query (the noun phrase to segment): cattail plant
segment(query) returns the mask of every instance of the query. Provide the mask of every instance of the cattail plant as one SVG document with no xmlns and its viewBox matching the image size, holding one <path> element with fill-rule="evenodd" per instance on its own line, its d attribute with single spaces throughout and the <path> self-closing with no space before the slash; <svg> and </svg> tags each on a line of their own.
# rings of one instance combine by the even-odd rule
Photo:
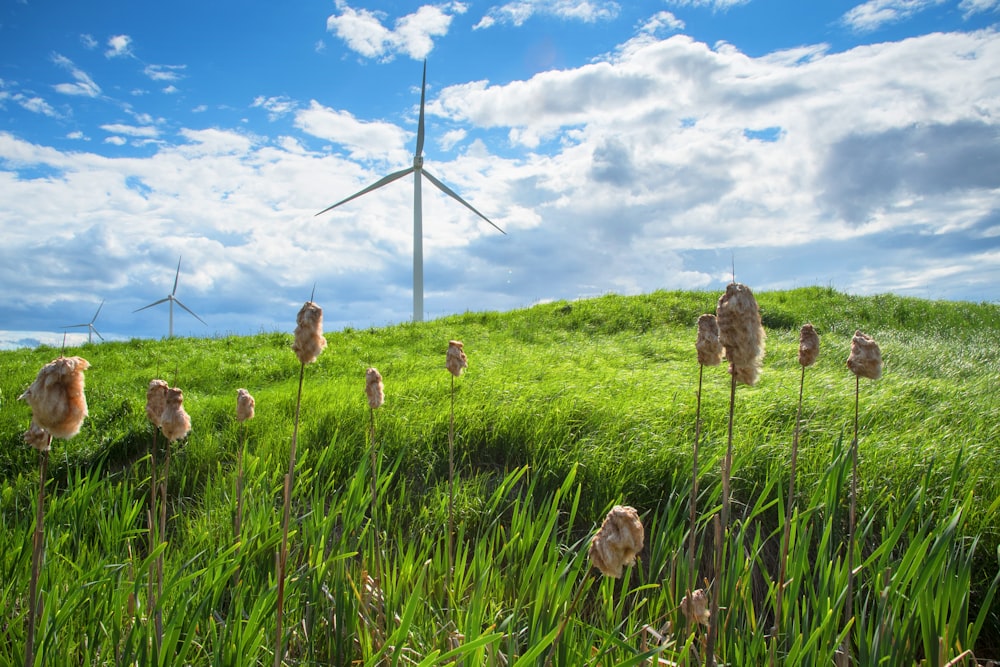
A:
<svg viewBox="0 0 1000 667">
<path fill-rule="evenodd" d="M 39 487 L 31 569 L 25 655 L 25 666 L 30 667 L 34 662 L 34 646 L 36 621 L 40 611 L 38 601 L 38 583 L 44 551 L 44 507 L 47 467 L 52 438 L 69 439 L 78 433 L 88 412 L 85 394 L 85 381 L 83 372 L 90 367 L 89 362 L 80 357 L 60 357 L 42 367 L 35 380 L 19 397 L 30 405 L 32 412 L 32 423 L 24 435 L 24 441 L 39 452 Z"/>
<path fill-rule="evenodd" d="M 633 566 L 644 545 L 644 529 L 636 509 L 626 505 L 615 505 L 608 512 L 600 528 L 591 539 L 588 550 L 588 557 L 592 566 L 600 571 L 602 575 L 616 579 L 621 577 L 625 567 Z M 581 597 L 587 581 L 588 572 L 582 580 L 560 625 L 547 656 L 546 665 L 551 665 L 558 644 Z"/>
<path fill-rule="evenodd" d="M 844 625 L 848 624 L 854 616 L 853 605 L 854 564 L 857 500 L 859 411 L 860 379 L 864 377 L 873 380 L 880 379 L 882 370 L 882 356 L 877 341 L 857 329 L 851 341 L 850 353 L 847 362 L 847 367 L 855 376 L 854 432 L 851 444 L 852 469 L 850 491 L 848 529 L 848 580 L 846 600 L 844 611 Z M 845 644 L 838 659 L 850 663 L 849 641 L 845 638 Z"/>
<path fill-rule="evenodd" d="M 722 493 L 721 522 L 723 539 L 716 542 L 715 565 L 715 577 L 721 577 L 725 544 L 728 538 L 731 495 L 730 485 L 733 451 L 733 431 L 736 390 L 737 383 L 753 386 L 758 380 L 765 351 L 765 341 L 766 335 L 762 326 L 759 307 L 750 288 L 742 284 L 734 282 L 727 285 L 725 294 L 719 298 L 716 311 L 720 340 L 724 348 L 731 378 L 727 444 L 727 451 L 722 463 Z M 706 666 L 714 663 L 714 650 L 718 629 L 719 593 L 711 596 L 710 623 L 706 645 Z"/>
<path fill-rule="evenodd" d="M 717 366 L 721 363 L 724 351 L 720 339 L 720 332 L 716 315 L 711 314 L 702 314 L 697 321 L 697 331 L 696 348 L 699 366 L 698 390 L 696 396 L 697 401 L 695 438 L 693 450 L 692 481 L 689 504 L 689 547 L 688 551 L 689 577 L 688 594 L 697 580 L 697 572 L 695 567 L 696 547 L 696 531 L 698 484 L 698 467 L 701 425 L 701 404 L 703 371 L 705 366 Z"/>
<path fill-rule="evenodd" d="M 820 348 L 820 337 L 811 322 L 801 326 L 800 333 L 798 358 L 801 369 L 797 411 L 792 443 L 789 476 L 789 482 L 779 568 L 779 573 L 776 590 L 775 615 L 772 631 L 772 641 L 771 664 L 776 665 L 776 643 L 778 639 L 782 617 L 782 610 L 792 517 L 795 505 L 795 489 L 798 449 L 801 424 L 804 381 L 806 368 L 814 364 L 818 357 Z"/>
<path fill-rule="evenodd" d="M 449 494 L 448 517 L 447 563 L 449 586 L 452 567 L 453 550 L 454 512 L 454 418 L 455 392 L 455 378 L 459 377 L 468 366 L 467 358 L 462 341 L 450 340 L 446 356 L 446 368 L 451 375 L 451 400 L 449 430 Z"/>
<path fill-rule="evenodd" d="M 292 349 L 300 361 L 300 370 L 292 439 L 289 454 L 289 467 L 284 479 L 283 504 L 282 537 L 281 547 L 276 560 L 278 590 L 277 595 L 276 632 L 274 666 L 279 667 L 283 656 L 283 618 L 285 579 L 287 560 L 291 497 L 294 478 L 297 439 L 305 365 L 315 361 L 326 346 L 326 340 L 323 334 L 323 309 L 311 300 L 304 303 L 297 315 Z"/>
<path fill-rule="evenodd" d="M 238 543 L 241 537 L 241 533 L 243 506 L 243 484 L 244 478 L 243 462 L 246 445 L 246 422 L 255 417 L 255 398 L 244 388 L 238 388 L 237 393 L 236 418 L 239 424 L 240 436 L 240 443 L 237 452 L 236 508 L 234 522 L 234 541 Z M 239 580 L 239 569 L 238 564 L 233 576 L 234 586 Z"/>
<path fill-rule="evenodd" d="M 159 544 L 159 533 L 157 529 L 158 516 L 157 507 L 157 495 L 159 491 L 159 481 L 156 463 L 157 443 L 159 431 L 162 421 L 162 416 L 166 406 L 166 396 L 169 386 L 166 382 L 160 379 L 152 379 L 147 388 L 147 401 L 145 409 L 147 417 L 154 426 L 152 443 L 150 449 L 150 499 L 147 517 L 148 548 L 150 554 L 154 554 Z M 156 571 L 159 557 L 150 560 L 149 566 L 148 589 L 148 604 L 150 609 L 155 609 L 158 590 Z"/>
</svg>

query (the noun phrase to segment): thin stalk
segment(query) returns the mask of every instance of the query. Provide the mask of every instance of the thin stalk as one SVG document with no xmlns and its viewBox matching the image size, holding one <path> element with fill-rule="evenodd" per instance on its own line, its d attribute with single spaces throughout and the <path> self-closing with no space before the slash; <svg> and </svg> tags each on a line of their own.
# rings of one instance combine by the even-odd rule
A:
<svg viewBox="0 0 1000 667">
<path fill-rule="evenodd" d="M 370 427 L 371 475 L 371 519 L 373 530 L 373 551 L 372 562 L 375 573 L 375 585 L 380 588 L 383 586 L 381 568 L 380 528 L 377 518 L 377 484 L 378 480 L 376 427 L 375 422 L 375 409 L 370 407 Z M 384 632 L 384 636 L 388 636 L 388 627 L 385 623 L 384 605 L 377 605 L 377 614 L 380 631 Z M 384 588 L 383 590 L 383 602 L 385 599 Z"/>
<path fill-rule="evenodd" d="M 721 522 L 719 516 L 715 515 L 713 519 L 714 536 L 716 545 L 714 566 L 715 572 L 714 589 L 711 596 L 709 624 L 705 647 L 705 667 L 715 667 L 714 655 L 719 627 L 719 596 L 722 586 L 721 575 L 724 555 L 722 546 L 723 542 Z"/>
<path fill-rule="evenodd" d="M 728 422 L 727 451 L 722 463 L 722 493 L 721 522 L 716 524 L 715 563 L 715 579 L 716 589 L 712 594 L 711 612 L 706 651 L 706 667 L 711 667 L 714 663 L 714 652 L 718 631 L 718 619 L 719 597 L 722 590 L 721 581 L 725 550 L 725 545 L 729 538 L 730 504 L 730 481 L 733 453 L 733 438 L 736 390 L 737 381 L 735 373 L 731 373 L 731 384 Z"/>
<path fill-rule="evenodd" d="M 845 626 L 851 622 L 854 617 L 853 591 L 854 583 L 854 558 L 856 534 L 857 492 L 858 464 L 859 401 L 860 385 L 860 375 L 856 375 L 855 405 L 854 418 L 854 433 L 851 445 L 852 468 L 850 494 L 848 537 L 848 571 L 847 592 L 844 610 L 844 622 Z M 850 651 L 850 641 L 849 636 L 845 641 L 844 649 L 846 654 L 848 664 L 852 663 Z"/>
<path fill-rule="evenodd" d="M 698 490 L 698 461 L 701 427 L 701 404 L 702 384 L 704 365 L 699 363 L 699 372 L 696 414 L 696 428 L 693 455 L 692 482 L 689 503 L 690 507 L 689 528 L 689 552 L 688 556 L 689 574 L 689 583 L 687 592 L 689 596 L 697 581 L 697 573 L 695 569 L 696 543 L 697 500 Z"/>
<path fill-rule="evenodd" d="M 454 502 L 454 417 L 455 395 L 455 377 L 451 375 L 451 404 L 449 430 L 449 493 L 448 516 L 447 549 L 447 562 L 446 585 L 450 593 L 453 562 Z"/>
<path fill-rule="evenodd" d="M 797 464 L 798 448 L 800 435 L 804 380 L 806 367 L 802 365 L 801 372 L 797 411 L 792 444 L 788 493 L 786 501 L 785 521 L 776 593 L 775 617 L 772 632 L 771 666 L 776 665 L 776 644 L 779 635 L 782 616 L 783 598 L 786 577 L 792 515 L 795 505 L 794 499 Z"/>
<path fill-rule="evenodd" d="M 160 510 L 158 540 L 165 540 L 166 532 L 167 506 L 167 486 L 168 482 L 171 442 L 166 438 L 162 478 L 160 482 Z M 156 645 L 158 650 L 162 644 L 163 632 L 162 609 L 161 605 L 162 601 L 164 562 L 163 552 L 161 550 L 156 559 L 157 579 L 156 583 L 157 593 L 157 603 L 155 610 Z"/>
<path fill-rule="evenodd" d="M 36 523 L 33 539 L 33 546 L 32 567 L 29 588 L 29 602 L 25 658 L 25 667 L 30 667 L 34 664 L 36 620 L 41 611 L 38 599 L 38 584 L 44 549 L 44 511 L 45 489 L 49 451 L 52 438 L 50 433 L 46 448 L 40 452 L 39 475 L 39 488 L 37 504 Z"/>
<path fill-rule="evenodd" d="M 159 430 L 154 424 L 154 435 L 150 451 L 150 495 L 149 508 L 147 512 L 148 532 L 148 542 L 149 554 L 153 554 L 158 546 L 159 534 L 157 528 L 158 517 L 157 506 L 158 481 L 156 463 L 156 452 Z M 155 608 L 157 603 L 156 588 L 156 559 L 150 559 L 149 564 L 148 589 L 148 608 L 151 610 Z"/>
<path fill-rule="evenodd" d="M 244 478 L 243 461 L 246 444 L 246 428 L 245 421 L 241 421 L 239 426 L 240 434 L 240 446 L 237 452 L 237 468 L 238 470 L 236 484 L 236 508 L 234 520 L 234 542 L 238 544 L 241 538 L 241 534 L 243 507 L 243 490 Z M 233 576 L 233 585 L 236 586 L 239 581 L 240 570 L 238 552 L 237 553 L 237 564 Z"/>
<path fill-rule="evenodd" d="M 284 478 L 283 506 L 282 539 L 281 547 L 276 559 L 277 579 L 278 587 L 277 598 L 276 633 L 275 645 L 274 667 L 280 667 L 283 654 L 283 630 L 282 626 L 285 588 L 285 574 L 287 562 L 287 548 L 290 517 L 290 506 L 291 492 L 294 476 L 296 449 L 305 365 L 301 363 L 293 430 L 293 435 L 290 450 L 288 471 Z"/>
</svg>

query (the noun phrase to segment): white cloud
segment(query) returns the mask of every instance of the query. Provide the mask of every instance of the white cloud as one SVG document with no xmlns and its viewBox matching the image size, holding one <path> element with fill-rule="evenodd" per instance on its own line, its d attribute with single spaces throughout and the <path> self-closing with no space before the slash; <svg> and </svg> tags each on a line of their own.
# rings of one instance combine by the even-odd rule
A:
<svg viewBox="0 0 1000 667">
<path fill-rule="evenodd" d="M 257 96 L 251 104 L 252 108 L 264 108 L 268 113 L 269 120 L 273 121 L 295 110 L 298 104 L 286 96 L 277 96 L 271 97 Z"/>
<path fill-rule="evenodd" d="M 959 4 L 959 8 L 963 13 L 964 18 L 968 19 L 972 15 L 986 12 L 1000 8 L 1000 0 L 962 0 Z"/>
<path fill-rule="evenodd" d="M 98 42 L 94 39 L 92 35 L 88 34 L 81 34 L 80 38 L 81 43 L 86 49 L 91 50 L 98 48 Z"/>
<path fill-rule="evenodd" d="M 69 139 L 89 141 L 90 139 L 81 131 L 72 131 L 65 136 Z"/>
<path fill-rule="evenodd" d="M 655 14 L 644 22 L 639 28 L 639 32 L 654 35 L 663 32 L 673 32 L 685 29 L 685 23 L 670 12 L 664 11 L 660 11 Z"/>
<path fill-rule="evenodd" d="M 122 124 L 104 124 L 100 128 L 111 134 L 124 135 L 134 137 L 153 138 L 158 136 L 159 132 L 155 127 L 149 126 L 133 126 Z"/>
<path fill-rule="evenodd" d="M 165 94 L 175 94 L 180 91 L 176 86 L 172 85 L 167 85 L 169 86 L 164 87 L 161 92 Z"/>
<path fill-rule="evenodd" d="M 118 146 L 122 146 L 126 144 L 127 140 L 123 137 L 119 136 L 109 136 L 104 139 L 104 143 L 110 144 Z"/>
<path fill-rule="evenodd" d="M 55 64 L 70 72 L 71 76 L 75 79 L 75 83 L 66 83 L 56 84 L 53 88 L 58 92 L 69 95 L 91 97 L 98 97 L 101 93 L 101 89 L 84 71 L 80 69 L 69 59 L 59 54 L 53 54 L 52 59 Z"/>
<path fill-rule="evenodd" d="M 144 69 L 144 74 L 152 80 L 157 81 L 176 81 L 182 78 L 182 72 L 186 69 L 186 65 L 167 65 L 149 64 Z"/>
<path fill-rule="evenodd" d="M 310 135 L 331 141 L 347 148 L 353 158 L 364 160 L 372 159 L 402 161 L 409 152 L 404 148 L 409 135 L 396 126 L 382 122 L 368 122 L 360 121 L 346 111 L 339 111 L 325 107 L 313 99 L 308 108 L 297 111 L 295 115 L 295 126 Z"/>
<path fill-rule="evenodd" d="M 109 38 L 107 44 L 108 48 L 105 52 L 105 57 L 112 58 L 126 56 L 130 56 L 132 40 L 130 36 L 122 34 L 113 36 Z"/>
<path fill-rule="evenodd" d="M 327 20 L 327 30 L 343 40 L 350 49 L 366 57 L 385 61 L 393 59 L 396 54 L 403 53 L 415 59 L 425 58 L 433 48 L 433 38 L 447 35 L 453 15 L 466 12 L 466 4 L 459 2 L 446 3 L 439 6 L 423 5 L 415 12 L 398 18 L 392 29 L 383 26 L 384 13 L 365 9 L 354 9 L 342 0 L 336 2 L 339 14 L 330 15 Z"/>
<path fill-rule="evenodd" d="M 866 32 L 875 30 L 886 24 L 895 23 L 905 20 L 916 14 L 936 5 L 942 4 L 945 0 L 870 0 L 854 7 L 842 17 L 842 21 L 851 28 L 860 32 Z"/>
<path fill-rule="evenodd" d="M 752 0 L 667 0 L 668 4 L 675 6 L 706 7 L 716 11 L 726 11 L 731 8 L 747 4 Z"/>
<path fill-rule="evenodd" d="M 476 29 L 488 28 L 498 24 L 520 26 L 536 15 L 549 16 L 565 20 L 576 20 L 590 23 L 614 19 L 619 15 L 621 8 L 618 2 L 610 0 L 595 0 L 580 2 L 573 0 L 517 0 L 490 9 L 473 28 Z"/>
<path fill-rule="evenodd" d="M 12 97 L 24 108 L 30 111 L 50 117 L 57 118 L 61 115 L 50 105 L 46 101 L 39 97 L 28 97 L 18 94 Z"/>
</svg>

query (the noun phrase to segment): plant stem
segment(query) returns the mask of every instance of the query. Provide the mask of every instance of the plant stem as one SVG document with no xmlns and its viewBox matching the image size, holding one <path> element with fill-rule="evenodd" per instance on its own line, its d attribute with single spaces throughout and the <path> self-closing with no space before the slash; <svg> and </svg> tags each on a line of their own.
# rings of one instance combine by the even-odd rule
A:
<svg viewBox="0 0 1000 667">
<path fill-rule="evenodd" d="M 371 519 L 373 531 L 373 551 L 372 562 L 375 573 L 375 583 L 378 588 L 383 587 L 381 567 L 380 527 L 378 523 L 376 510 L 377 506 L 377 488 L 378 478 L 376 429 L 375 424 L 375 410 L 370 407 L 370 432 L 371 470 Z M 377 605 L 377 611 L 379 630 L 384 632 L 384 636 L 388 636 L 388 628 L 385 621 L 384 606 L 385 594 L 383 589 L 383 605 Z"/>
<path fill-rule="evenodd" d="M 279 667 L 281 663 L 283 654 L 283 630 L 282 626 L 285 588 L 285 573 L 287 562 L 287 548 L 290 517 L 290 501 L 295 467 L 297 436 L 300 412 L 305 364 L 301 363 L 292 439 L 290 450 L 288 471 L 284 478 L 282 535 L 282 541 L 276 564 L 278 589 L 277 596 L 276 633 L 274 663 L 274 667 Z"/>
<path fill-rule="evenodd" d="M 50 433 L 46 449 L 40 452 L 39 473 L 39 489 L 37 503 L 36 524 L 33 539 L 33 551 L 31 576 L 29 586 L 29 600 L 25 660 L 25 667 L 33 667 L 35 649 L 34 645 L 37 616 L 41 613 L 38 602 L 38 583 L 44 550 L 44 512 L 45 486 L 49 453 L 52 438 Z"/>
<path fill-rule="evenodd" d="M 449 492 L 447 546 L 447 561 L 446 584 L 448 591 L 451 592 L 451 581 L 453 562 L 454 502 L 454 416 L 455 394 L 455 377 L 451 375 L 451 404 L 449 430 Z"/>
<path fill-rule="evenodd" d="M 589 579 L 590 571 L 588 571 L 581 580 L 570 606 L 562 620 L 548 652 L 545 662 L 545 667 L 549 667 L 552 663 L 555 654 L 556 648 L 581 597 L 585 589 L 585 585 Z"/>
<path fill-rule="evenodd" d="M 776 593 L 775 617 L 772 632 L 772 645 L 771 662 L 772 666 L 776 665 L 775 645 L 778 639 L 782 617 L 783 595 L 787 570 L 787 562 L 789 547 L 792 516 L 795 504 L 794 499 L 798 449 L 800 432 L 805 372 L 806 367 L 802 366 L 801 372 L 797 411 L 792 444 L 788 492 L 786 503 L 785 521 Z"/>
<path fill-rule="evenodd" d="M 848 572 L 847 591 L 844 612 L 844 625 L 850 624 L 854 616 L 853 590 L 854 584 L 854 558 L 856 533 L 858 459 L 859 406 L 860 376 L 856 375 L 854 422 L 854 433 L 851 445 L 852 468 L 850 494 L 848 537 Z M 851 661 L 849 635 L 845 640 L 845 649 L 848 665 Z"/>
<path fill-rule="evenodd" d="M 160 510 L 158 540 L 165 540 L 166 532 L 167 506 L 167 488 L 170 458 L 170 440 L 166 437 L 162 478 L 160 482 Z M 164 564 L 163 551 L 156 556 L 157 572 L 157 579 L 156 583 L 157 593 L 155 612 L 156 646 L 158 650 L 161 646 L 163 636 L 162 613 L 162 601 Z"/>
<path fill-rule="evenodd" d="M 715 515 L 713 519 L 714 538 L 716 546 L 714 567 L 715 571 L 715 578 L 711 598 L 709 624 L 706 640 L 705 651 L 705 667 L 715 667 L 714 655 L 719 627 L 719 596 L 722 586 L 722 579 L 721 575 L 724 555 L 721 522 L 719 516 Z"/>
<path fill-rule="evenodd" d="M 147 512 L 148 532 L 149 556 L 153 556 L 158 546 L 158 532 L 157 525 L 159 518 L 157 507 L 158 481 L 156 463 L 156 452 L 159 430 L 154 424 L 154 435 L 150 451 L 150 495 L 149 508 Z M 148 587 L 147 597 L 149 610 L 155 609 L 157 603 L 156 584 L 156 558 L 150 558 L 149 564 Z"/>
<path fill-rule="evenodd" d="M 238 471 L 236 483 L 236 509 L 234 521 L 234 542 L 239 543 L 241 536 L 243 505 L 243 488 L 244 478 L 243 461 L 246 444 L 246 427 L 245 422 L 240 422 L 240 444 L 237 454 L 237 465 Z M 237 557 L 237 563 L 233 578 L 233 583 L 234 587 L 238 584 L 240 572 L 239 561 L 239 557 Z"/>
<path fill-rule="evenodd" d="M 701 404 L 702 384 L 704 365 L 699 363 L 699 372 L 696 414 L 696 428 L 693 452 L 692 475 L 692 482 L 690 496 L 689 547 L 689 584 L 687 592 L 689 596 L 697 581 L 697 573 L 695 569 L 696 543 L 697 500 L 698 490 L 698 460 L 701 426 Z"/>
</svg>

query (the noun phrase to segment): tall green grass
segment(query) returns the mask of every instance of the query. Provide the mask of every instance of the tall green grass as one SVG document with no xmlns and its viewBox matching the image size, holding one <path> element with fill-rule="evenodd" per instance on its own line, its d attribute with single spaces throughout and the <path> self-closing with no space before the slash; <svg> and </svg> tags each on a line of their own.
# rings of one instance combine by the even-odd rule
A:
<svg viewBox="0 0 1000 667">
<path fill-rule="evenodd" d="M 584 593 L 555 649 L 554 664 L 640 665 L 647 660 L 682 661 L 703 650 L 702 630 L 691 633 L 677 609 L 691 576 L 686 552 L 698 367 L 694 349 L 695 321 L 715 308 L 715 293 L 657 292 L 649 295 L 554 303 L 507 313 L 470 313 L 424 323 L 326 334 L 330 345 L 310 370 L 310 389 L 303 397 L 290 531 L 285 614 L 287 664 L 542 664 L 578 590 Z M 996 604 L 1000 419 L 998 393 L 1000 310 L 996 305 L 935 302 L 889 296 L 851 297 L 823 288 L 757 294 L 769 339 L 763 376 L 757 386 L 740 390 L 740 418 L 734 434 L 733 517 L 727 560 L 711 592 L 724 602 L 716 654 L 725 664 L 763 664 L 769 655 L 781 530 L 791 521 L 787 583 L 775 651 L 783 664 L 829 664 L 846 636 L 860 664 L 972 664 L 972 658 L 1000 657 L 1000 605 Z M 78 437 L 55 446 L 51 455 L 37 664 L 263 665 L 273 662 L 276 597 L 274 558 L 281 541 L 282 490 L 292 433 L 299 366 L 286 333 L 87 345 L 72 350 L 92 362 L 86 381 L 90 415 Z M 58 350 L 45 348 L 0 353 L 0 665 L 22 661 L 37 473 L 36 453 L 19 441 L 31 411 L 14 400 Z M 147 597 L 149 562 L 146 522 L 149 431 L 144 412 L 145 387 L 156 376 L 183 387 L 194 430 L 172 458 L 164 552 L 163 645 L 157 650 Z M 847 579 L 845 546 L 854 379 L 844 365 L 857 327 L 878 339 L 886 362 L 884 378 L 867 386 L 860 417 L 858 565 L 854 624 L 841 623 Z M 726 444 L 729 377 L 722 368 L 704 372 L 696 566 L 704 576 L 712 556 L 711 520 L 721 500 L 719 466 Z M 586 543 L 610 506 L 619 502 L 637 507 L 644 521 L 647 543 L 637 566 L 616 582 L 590 574 Z M 449 377 L 441 368 L 448 339 L 463 339 L 471 364 L 455 391 L 455 557 L 450 588 L 447 584 Z M 788 462 L 798 397 L 797 329 L 810 320 L 822 337 L 822 352 L 804 387 L 794 517 L 785 517 Z M 360 379 L 370 365 L 385 376 L 386 402 L 379 412 L 378 539 L 371 518 L 370 416 Z M 231 395 L 244 386 L 256 397 L 257 413 L 246 439 L 241 544 L 232 543 L 236 460 L 241 441 Z M 367 585 L 366 573 L 382 572 L 380 590 Z"/>
</svg>

